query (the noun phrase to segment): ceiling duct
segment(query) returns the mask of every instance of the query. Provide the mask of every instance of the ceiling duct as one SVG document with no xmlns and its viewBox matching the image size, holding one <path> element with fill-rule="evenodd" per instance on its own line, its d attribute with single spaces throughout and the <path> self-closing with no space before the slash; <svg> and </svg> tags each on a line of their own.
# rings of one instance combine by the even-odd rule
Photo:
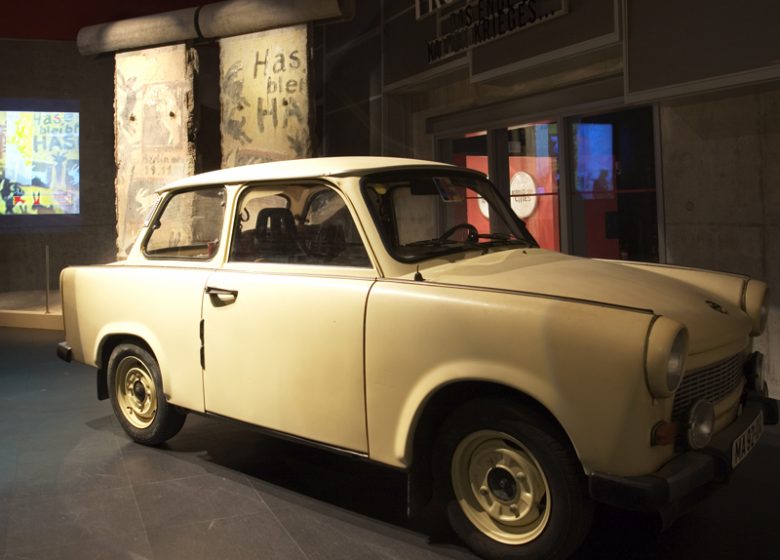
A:
<svg viewBox="0 0 780 560">
<path fill-rule="evenodd" d="M 90 26 L 80 29 L 77 38 L 78 51 L 84 56 L 184 42 L 196 39 L 214 39 L 266 30 L 326 19 L 351 18 L 354 12 L 354 0 L 229 0 L 195 7 Z"/>
</svg>

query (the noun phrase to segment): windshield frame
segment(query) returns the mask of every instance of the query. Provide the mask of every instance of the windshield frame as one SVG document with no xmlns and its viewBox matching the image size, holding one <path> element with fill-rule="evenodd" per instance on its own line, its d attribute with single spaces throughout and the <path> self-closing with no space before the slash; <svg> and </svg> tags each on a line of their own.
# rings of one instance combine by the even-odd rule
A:
<svg viewBox="0 0 780 560">
<path fill-rule="evenodd" d="M 453 166 L 418 169 L 388 169 L 368 174 L 360 178 L 360 191 L 374 226 L 388 254 L 396 261 L 407 264 L 413 264 L 444 257 L 476 251 L 485 253 L 494 248 L 506 249 L 511 248 L 539 248 L 538 243 L 528 230 L 524 221 L 517 216 L 495 186 L 482 172 Z M 493 238 L 481 243 L 444 243 L 427 254 L 416 256 L 400 255 L 398 249 L 404 246 L 398 245 L 392 237 L 394 232 L 388 230 L 373 200 L 371 183 L 378 183 L 387 178 L 388 182 L 394 177 L 401 178 L 410 178 L 414 176 L 421 177 L 464 177 L 482 182 L 487 188 L 485 199 L 488 203 L 492 212 L 497 211 L 498 216 L 510 232 L 515 227 L 521 236 L 517 238 L 514 233 L 509 233 L 510 238 L 505 240 Z"/>
</svg>

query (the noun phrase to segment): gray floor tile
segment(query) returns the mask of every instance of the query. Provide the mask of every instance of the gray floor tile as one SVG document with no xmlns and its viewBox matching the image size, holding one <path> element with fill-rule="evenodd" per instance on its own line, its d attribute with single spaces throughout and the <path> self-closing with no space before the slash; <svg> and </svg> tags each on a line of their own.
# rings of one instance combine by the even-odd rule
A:
<svg viewBox="0 0 780 560">
<path fill-rule="evenodd" d="M 316 560 L 404 560 L 412 558 L 422 560 L 443 560 L 447 559 L 476 560 L 475 556 L 460 547 L 449 544 L 431 545 L 427 536 L 404 527 L 361 515 L 352 511 L 326 505 L 315 499 L 256 480 L 254 485 L 276 517 L 280 521 L 310 559 Z"/>
<path fill-rule="evenodd" d="M 150 560 L 154 557 L 145 532 L 127 535 L 119 534 L 114 534 L 110 536 L 98 537 L 87 536 L 74 543 L 8 555 L 2 560 Z"/>
<path fill-rule="evenodd" d="M 278 522 L 267 512 L 220 519 L 212 521 L 172 527 L 157 530 L 149 529 L 149 539 L 156 558 L 171 560 L 209 560 L 216 559 L 247 560 L 255 559 L 270 560 L 306 560 L 307 558 L 295 542 Z"/>
<path fill-rule="evenodd" d="M 137 502 L 145 525 L 150 528 L 160 529 L 203 522 L 209 522 L 223 518 L 267 512 L 268 508 L 254 491 L 247 481 L 238 481 L 214 475 L 200 475 L 196 476 L 134 486 Z"/>
<path fill-rule="evenodd" d="M 16 443 L 4 441 L 0 438 L 0 448 L 2 451 L 0 454 L 0 503 L 6 502 L 15 489 L 16 475 L 17 471 L 18 453 Z"/>
<path fill-rule="evenodd" d="M 32 497 L 9 502 L 6 538 L 6 553 L 17 554 L 49 548 L 59 548 L 77 544 L 87 539 L 109 540 L 118 535 L 141 534 L 144 529 L 132 489 L 128 487 L 118 489 L 93 491 L 75 494 Z"/>
<path fill-rule="evenodd" d="M 190 415 L 181 433 L 164 445 L 150 449 L 131 442 L 115 419 L 109 402 L 95 399 L 95 376 L 92 368 L 57 361 L 53 350 L 63 333 L 0 329 L 0 560 L 198 559 L 345 560 L 465 560 L 474 558 L 449 535 L 429 536 L 404 518 L 405 478 L 396 471 L 270 438 L 235 423 Z M 593 532 L 575 560 L 690 560 L 732 558 L 778 559 L 776 512 L 780 488 L 780 427 L 768 427 L 763 440 L 728 484 L 662 534 L 656 530 L 652 519 L 607 509 L 599 510 Z"/>
<path fill-rule="evenodd" d="M 8 531 L 9 515 L 10 503 L 3 501 L 0 504 L 0 560 L 6 551 L 6 536 Z"/>
<path fill-rule="evenodd" d="M 145 484 L 208 474 L 205 463 L 201 457 L 181 454 L 170 451 L 166 449 L 145 447 L 141 445 L 128 441 L 126 445 L 121 447 L 121 456 L 128 478 L 134 484 Z"/>
<path fill-rule="evenodd" d="M 17 453 L 15 483 L 9 497 L 16 499 L 32 496 L 43 496 L 57 494 L 67 494 L 129 486 L 130 482 L 125 473 L 124 465 L 113 444 L 100 435 L 86 433 L 83 437 L 75 440 L 65 436 L 51 435 L 50 441 L 24 442 Z"/>
</svg>

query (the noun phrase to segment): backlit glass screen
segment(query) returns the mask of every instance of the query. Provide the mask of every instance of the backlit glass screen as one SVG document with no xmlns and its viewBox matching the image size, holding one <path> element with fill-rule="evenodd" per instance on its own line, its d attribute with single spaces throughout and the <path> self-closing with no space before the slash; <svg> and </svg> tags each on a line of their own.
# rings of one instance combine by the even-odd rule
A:
<svg viewBox="0 0 780 560">
<path fill-rule="evenodd" d="M 80 175 L 79 152 L 79 112 L 69 111 L 7 110 L 0 108 L 0 215 L 32 215 L 79 214 L 79 189 Z"/>
</svg>

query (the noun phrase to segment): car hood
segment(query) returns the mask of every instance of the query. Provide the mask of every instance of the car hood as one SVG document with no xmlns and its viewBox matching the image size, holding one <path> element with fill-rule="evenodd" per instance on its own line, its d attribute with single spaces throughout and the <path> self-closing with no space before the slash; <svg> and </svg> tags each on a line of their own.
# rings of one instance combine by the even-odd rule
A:
<svg viewBox="0 0 780 560">
<path fill-rule="evenodd" d="M 626 266 L 617 261 L 592 260 L 539 249 L 517 249 L 500 251 L 437 266 L 424 271 L 425 280 L 457 286 L 514 291 L 647 310 L 677 320 L 688 327 L 691 353 L 705 352 L 731 343 L 747 336 L 751 324 L 746 314 L 737 306 L 716 296 L 697 286 L 645 270 Z M 720 310 L 715 309 L 707 301 L 718 303 Z"/>
</svg>

